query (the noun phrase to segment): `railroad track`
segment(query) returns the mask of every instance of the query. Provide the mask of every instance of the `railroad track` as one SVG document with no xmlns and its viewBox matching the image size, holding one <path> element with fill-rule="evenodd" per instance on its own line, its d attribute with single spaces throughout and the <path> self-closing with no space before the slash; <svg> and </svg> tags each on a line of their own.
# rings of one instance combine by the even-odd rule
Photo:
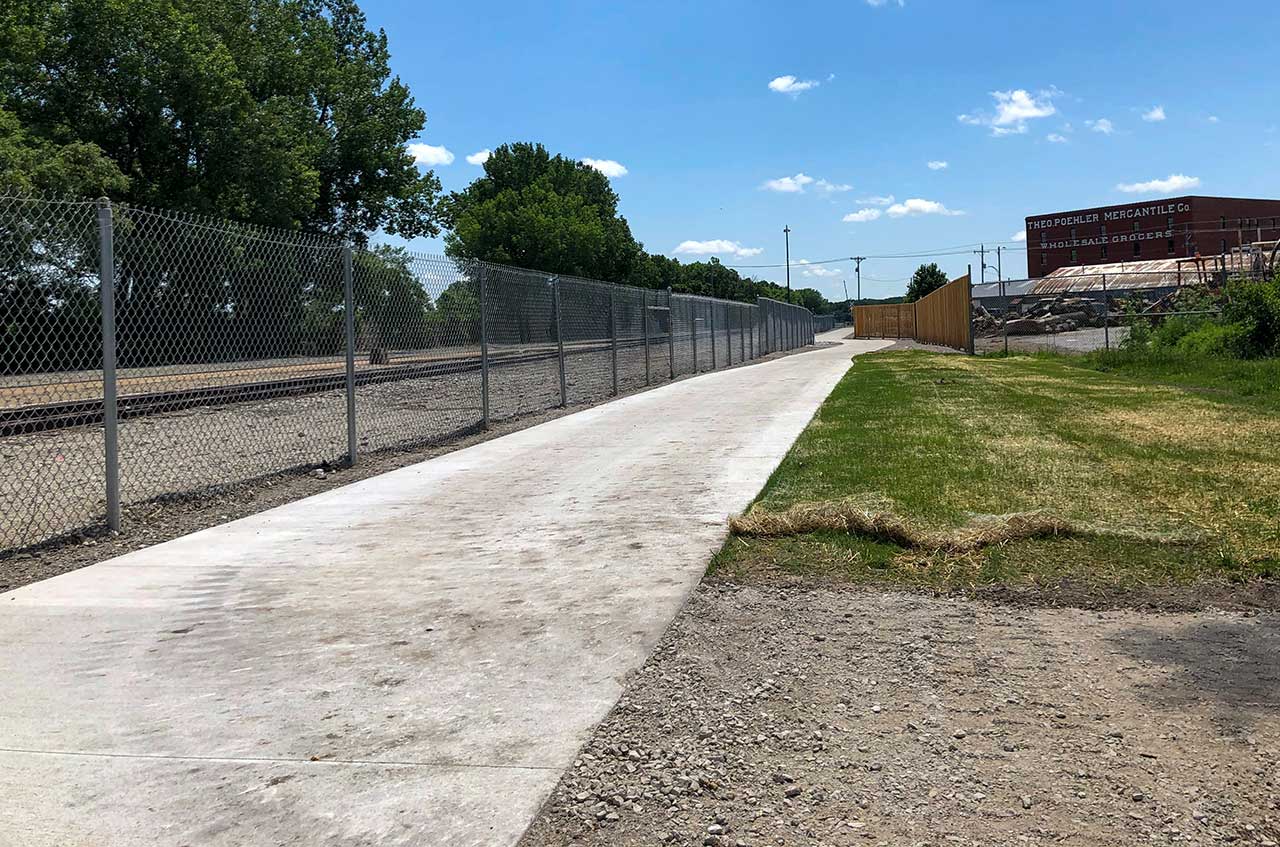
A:
<svg viewBox="0 0 1280 847">
<path fill-rule="evenodd" d="M 193 387 L 124 395 L 117 398 L 117 414 L 120 419 L 167 413 L 186 409 L 297 396 L 341 389 L 346 385 L 346 372 L 342 371 L 270 380 L 241 382 L 228 385 Z M 29 405 L 0 410 L 0 437 L 100 424 L 104 416 L 104 402 L 102 397 Z M 480 371 L 481 361 L 478 353 L 421 363 L 409 363 L 355 371 L 355 384 L 359 386 Z M 556 359 L 559 351 L 553 348 L 490 355 L 490 368 Z M 577 342 L 566 346 L 566 355 L 608 351 L 612 345 L 607 340 L 600 342 Z M 643 340 L 619 341 L 619 348 L 642 346 Z M 657 350 L 665 346 L 665 341 L 651 343 Z"/>
<path fill-rule="evenodd" d="M 347 382 L 344 369 L 321 373 L 220 385 L 197 386 L 121 395 L 117 399 L 117 415 L 120 420 L 193 408 L 291 397 L 342 389 Z M 0 409 L 0 437 L 101 424 L 104 417 L 103 398 L 81 398 Z M 478 350 L 475 354 L 356 370 L 355 386 L 434 377 L 478 371 L 482 368 Z M 559 350 L 554 346 L 489 355 L 490 368 L 557 359 Z M 565 357 L 609 351 L 613 345 L 609 339 L 565 343 Z M 657 355 L 667 352 L 669 341 L 665 335 L 652 337 L 648 343 Z M 645 346 L 644 338 L 628 338 L 617 341 L 618 350 Z M 690 335 L 677 336 L 675 340 L 682 350 L 689 344 Z"/>
</svg>

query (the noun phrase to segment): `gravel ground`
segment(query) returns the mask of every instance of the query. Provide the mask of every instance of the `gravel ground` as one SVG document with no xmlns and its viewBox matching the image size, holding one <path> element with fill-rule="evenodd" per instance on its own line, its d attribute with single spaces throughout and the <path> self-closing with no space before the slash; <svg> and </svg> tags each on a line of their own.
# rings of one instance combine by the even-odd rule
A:
<svg viewBox="0 0 1280 847">
<path fill-rule="evenodd" d="M 1061 352 L 1086 352 L 1104 348 L 1106 339 L 1103 329 L 1088 328 L 1080 330 L 1054 334 L 1030 336 L 1010 336 L 1008 340 L 1010 351 L 1031 352 L 1041 350 L 1055 350 Z M 982 353 L 1004 350 L 1004 336 L 979 336 L 974 339 L 975 352 Z M 893 349 L 922 349 L 938 352 L 959 352 L 950 348 L 924 344 L 908 339 L 898 340 Z M 1110 332 L 1110 343 L 1113 348 L 1118 346 L 1128 333 L 1127 327 L 1111 327 Z M 851 334 L 845 338 L 854 339 L 857 334 Z"/>
<path fill-rule="evenodd" d="M 0 592 L 134 549 L 249 514 L 561 415 L 557 363 L 552 360 L 491 369 L 491 432 L 480 432 L 480 374 L 475 373 L 361 386 L 357 391 L 358 438 L 362 455 L 355 469 L 340 468 L 345 452 L 345 400 L 341 391 L 197 409 L 125 420 L 120 426 L 120 442 L 124 533 L 118 537 L 103 536 L 100 526 L 104 512 L 103 443 L 101 428 L 61 430 L 0 439 L 0 551 L 52 539 L 45 547 L 0 554 Z M 612 377 L 608 352 L 568 357 L 566 379 L 570 410 L 610 399 Z M 644 351 L 622 349 L 619 356 L 619 382 L 622 395 L 645 389 Z M 665 344 L 651 349 L 651 371 L 654 386 L 669 381 L 669 366 Z M 677 347 L 677 362 L 684 371 L 692 367 L 692 349 Z M 698 346 L 702 368 L 712 366 L 705 336 Z M 717 344 L 720 367 L 727 365 L 723 344 Z M 735 346 L 733 365 L 741 365 Z"/>
<path fill-rule="evenodd" d="M 1100 328 L 1086 328 L 1069 332 L 1042 335 L 1016 336 L 1009 336 L 1009 349 L 1027 352 L 1042 350 L 1053 350 L 1061 352 L 1086 352 L 1105 348 L 1107 332 Z M 974 349 L 978 352 L 990 352 L 1004 349 L 1004 336 L 976 336 Z M 1117 347 L 1128 334 L 1128 327 L 1111 327 L 1109 331 L 1111 347 Z"/>
<path fill-rule="evenodd" d="M 1280 617 L 1216 613 L 1154 615 L 1136 612 L 1022 608 L 918 595 L 784 584 L 734 584 L 712 576 L 699 587 L 651 657 L 575 761 L 522 841 L 523 847 L 558 845 L 1013 845 L 1246 844 L 1270 847 L 1280 840 L 1280 720 Z"/>
</svg>

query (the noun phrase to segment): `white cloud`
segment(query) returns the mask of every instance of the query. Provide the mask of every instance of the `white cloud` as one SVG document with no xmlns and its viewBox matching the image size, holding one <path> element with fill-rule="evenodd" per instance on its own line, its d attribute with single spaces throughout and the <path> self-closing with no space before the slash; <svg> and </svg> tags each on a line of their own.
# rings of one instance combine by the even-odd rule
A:
<svg viewBox="0 0 1280 847">
<path fill-rule="evenodd" d="M 1211 115 L 1207 118 L 1208 122 L 1216 124 L 1220 121 L 1219 117 L 1215 115 Z"/>
<path fill-rule="evenodd" d="M 803 266 L 802 275 L 810 277 L 826 277 L 839 276 L 843 273 L 837 268 L 828 268 L 820 266 L 814 266 L 809 260 L 801 259 L 797 259 L 796 264 Z"/>
<path fill-rule="evenodd" d="M 775 78 L 768 83 L 768 87 L 771 91 L 796 96 L 805 91 L 818 87 L 820 83 L 815 80 L 800 80 L 793 75 L 784 75 Z"/>
<path fill-rule="evenodd" d="M 742 247 L 739 242 L 725 239 L 713 239 L 705 241 L 688 240 L 681 242 L 672 252 L 676 254 L 699 255 L 728 255 L 741 258 L 755 256 L 764 252 L 763 248 Z"/>
<path fill-rule="evenodd" d="M 1063 144 L 1068 143 L 1068 139 L 1064 135 L 1057 133 L 1049 133 L 1046 137 L 1049 142 L 1059 144 Z"/>
<path fill-rule="evenodd" d="M 446 165 L 451 164 L 455 158 L 454 154 L 443 146 L 430 145 L 423 143 L 412 143 L 407 145 L 407 149 L 417 165 L 423 166 Z"/>
<path fill-rule="evenodd" d="M 933 214 L 947 216 L 960 216 L 965 212 L 948 209 L 940 202 L 917 198 L 912 198 L 900 203 L 896 203 L 887 209 L 888 216 L 896 218 L 908 216 Z"/>
<path fill-rule="evenodd" d="M 895 5 L 899 7 L 905 7 L 905 0 L 866 0 L 867 4 L 872 7 L 878 8 L 888 5 Z"/>
<path fill-rule="evenodd" d="M 1162 105 L 1157 105 L 1142 114 L 1142 120 L 1149 122 L 1160 122 L 1166 120 L 1166 115 Z"/>
<path fill-rule="evenodd" d="M 489 158 L 491 154 L 491 150 L 486 148 L 466 156 L 465 159 L 469 164 L 476 165 L 483 165 Z"/>
<path fill-rule="evenodd" d="M 1046 117 L 1056 114 L 1056 107 L 1052 101 L 1060 93 L 1055 87 L 1032 94 L 1024 89 L 990 92 L 995 104 L 995 113 L 959 114 L 958 121 L 970 125 L 990 127 L 993 136 L 1023 134 L 1028 131 L 1027 121 Z"/>
<path fill-rule="evenodd" d="M 583 158 L 582 162 L 589 167 L 596 170 L 610 178 L 614 178 L 627 175 L 628 169 L 617 161 L 605 159 L 601 160 L 590 158 Z"/>
<path fill-rule="evenodd" d="M 1153 193 L 1172 193 L 1194 188 L 1200 186 L 1200 179 L 1196 177 L 1191 177 L 1181 174 L 1173 174 L 1164 179 L 1156 179 L 1145 182 L 1118 184 L 1116 190 L 1126 193 L 1144 194 Z"/>
<path fill-rule="evenodd" d="M 949 165 L 949 162 L 944 160 L 932 160 L 927 163 L 928 168 L 935 171 L 948 169 Z"/>
<path fill-rule="evenodd" d="M 876 208 L 866 208 L 847 214 L 842 218 L 843 222 L 861 223 L 873 221 L 879 219 L 882 215 L 881 209 Z"/>
<path fill-rule="evenodd" d="M 856 202 L 861 205 L 868 206 L 887 206 L 893 204 L 896 199 L 893 194 L 883 196 L 871 196 L 857 199 Z"/>
<path fill-rule="evenodd" d="M 826 193 L 842 193 L 852 190 L 853 186 L 848 184 L 840 184 L 832 183 L 824 179 L 818 179 L 814 184 L 815 188 Z"/>
<path fill-rule="evenodd" d="M 1010 240 L 1016 242 L 1026 242 L 1026 230 L 1019 230 L 1011 236 Z"/>
<path fill-rule="evenodd" d="M 804 186 L 815 182 L 814 178 L 802 173 L 795 174 L 797 175 L 767 180 L 762 186 L 763 189 L 784 193 L 800 193 L 804 191 Z"/>
<path fill-rule="evenodd" d="M 1114 133 L 1114 125 L 1108 118 L 1101 118 L 1096 120 L 1086 120 L 1086 124 L 1092 131 L 1108 135 Z"/>
</svg>

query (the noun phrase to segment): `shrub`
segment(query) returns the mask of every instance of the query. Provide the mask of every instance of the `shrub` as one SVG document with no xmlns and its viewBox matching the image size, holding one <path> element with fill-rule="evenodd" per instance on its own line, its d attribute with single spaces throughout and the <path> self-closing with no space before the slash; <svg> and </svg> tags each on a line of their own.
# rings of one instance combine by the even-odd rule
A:
<svg viewBox="0 0 1280 847">
<path fill-rule="evenodd" d="M 1242 358 L 1256 358 L 1280 355 L 1280 274 L 1271 279 L 1260 281 L 1234 280 L 1227 287 L 1227 302 L 1223 310 L 1223 321 L 1238 328 L 1232 341 L 1232 352 Z"/>
<path fill-rule="evenodd" d="M 1180 347 L 1184 338 L 1198 331 L 1208 323 L 1208 316 L 1190 315 L 1178 315 L 1167 318 L 1162 323 L 1153 328 L 1150 334 L 1150 343 L 1153 348 L 1165 348 L 1170 349 Z"/>
<path fill-rule="evenodd" d="M 1180 352 L 1195 356 L 1231 357 L 1234 353 L 1240 331 L 1238 326 L 1214 321 L 1204 323 L 1181 336 L 1176 343 L 1176 349 Z"/>
</svg>

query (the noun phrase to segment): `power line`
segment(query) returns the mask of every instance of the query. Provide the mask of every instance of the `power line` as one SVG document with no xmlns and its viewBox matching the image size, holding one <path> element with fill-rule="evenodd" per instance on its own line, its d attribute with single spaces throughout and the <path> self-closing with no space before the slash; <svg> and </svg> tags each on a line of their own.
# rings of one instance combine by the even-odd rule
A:
<svg viewBox="0 0 1280 847">
<path fill-rule="evenodd" d="M 1091 238 L 1107 237 L 1110 244 L 1124 244 L 1133 240 L 1120 236 L 1145 235 L 1156 233 L 1172 232 L 1174 237 L 1191 235 L 1218 234 L 1235 234 L 1241 230 L 1246 232 L 1251 229 L 1272 230 L 1270 225 L 1223 228 L 1218 220 L 1177 223 L 1172 230 L 1166 226 L 1150 229 L 1129 230 L 1120 228 L 1112 233 L 1089 235 L 1070 240 L 1083 240 Z M 1025 251 L 1032 248 L 1043 249 L 1029 241 L 996 239 L 946 247 L 924 248 L 919 251 L 868 255 L 860 258 L 882 260 L 920 258 L 934 258 L 967 255 L 986 244 L 1002 246 L 1007 250 Z M 772 264 L 752 264 L 748 265 L 728 264 L 723 266 L 736 269 L 777 269 L 787 267 L 784 263 Z M 814 261 L 801 262 L 801 267 L 856 261 L 854 257 L 839 257 Z M 1203 228 L 1185 229 L 1178 228 L 1197 223 L 1209 223 L 1215 225 Z M 1046 249 L 1066 249 L 1050 247 Z"/>
</svg>

